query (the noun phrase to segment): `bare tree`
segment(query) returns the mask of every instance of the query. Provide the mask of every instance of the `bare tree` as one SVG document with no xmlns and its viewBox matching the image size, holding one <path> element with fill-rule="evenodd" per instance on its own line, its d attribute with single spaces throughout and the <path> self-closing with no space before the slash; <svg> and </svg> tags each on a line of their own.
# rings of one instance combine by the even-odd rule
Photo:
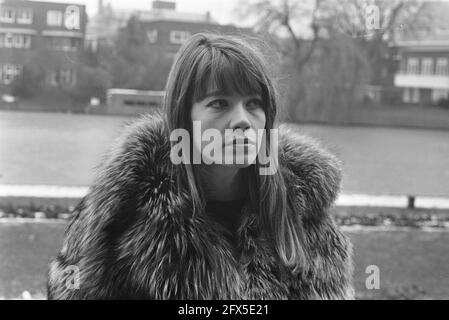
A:
<svg viewBox="0 0 449 320">
<path fill-rule="evenodd" d="M 254 22 L 255 29 L 260 33 L 270 35 L 271 43 L 275 45 L 281 54 L 284 73 L 287 77 L 289 96 L 287 104 L 291 118 L 319 120 L 334 119 L 344 122 L 345 117 L 350 118 L 352 110 L 360 96 L 358 91 L 366 84 L 375 84 L 381 82 L 389 57 L 389 43 L 406 30 L 411 33 L 416 29 L 422 29 L 429 21 L 422 13 L 423 1 L 416 0 L 254 0 L 248 3 L 241 3 L 238 13 L 241 17 Z"/>
<path fill-rule="evenodd" d="M 239 16 L 245 19 L 254 20 L 254 29 L 259 33 L 272 35 L 271 40 L 283 57 L 291 60 L 299 71 L 303 70 L 304 65 L 309 61 L 317 45 L 321 30 L 320 23 L 320 14 L 321 5 L 324 0 L 307 0 L 303 1 L 291 0 L 258 0 L 247 3 L 241 0 L 241 4 L 236 11 Z M 300 22 L 307 21 L 306 24 Z"/>
<path fill-rule="evenodd" d="M 358 47 L 366 56 L 371 68 L 372 83 L 378 83 L 382 81 L 382 76 L 385 60 L 389 58 L 389 46 L 406 33 L 412 34 L 419 30 L 426 29 L 430 22 L 428 15 L 424 14 L 425 2 L 417 0 L 346 0 L 339 2 L 333 1 L 334 5 L 336 32 L 341 31 L 351 37 Z"/>
</svg>

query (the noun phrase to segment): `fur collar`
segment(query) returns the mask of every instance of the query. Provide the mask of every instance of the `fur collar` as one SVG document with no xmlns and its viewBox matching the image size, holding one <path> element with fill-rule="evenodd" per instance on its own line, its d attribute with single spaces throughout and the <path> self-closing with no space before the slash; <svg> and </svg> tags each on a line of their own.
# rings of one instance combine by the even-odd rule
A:
<svg viewBox="0 0 449 320">
<path fill-rule="evenodd" d="M 306 215 L 311 218 L 319 218 L 321 214 L 333 204 L 340 190 L 341 174 L 341 162 L 333 155 L 324 149 L 317 140 L 302 134 L 294 127 L 290 125 L 284 124 L 279 127 L 279 153 L 280 169 L 286 181 L 288 190 L 294 192 L 301 206 L 301 214 Z M 143 116 L 129 125 L 122 136 L 115 143 L 110 153 L 106 156 L 106 160 L 116 161 L 115 154 L 122 154 L 124 160 L 129 163 L 137 164 L 145 159 L 148 163 L 143 163 L 144 174 L 149 178 L 168 183 L 170 161 L 169 157 L 170 145 L 162 116 L 157 114 Z M 126 181 L 129 177 L 130 173 L 124 172 L 123 177 Z M 136 178 L 144 177 L 136 174 Z"/>
<path fill-rule="evenodd" d="M 348 240 L 339 230 L 327 212 L 338 194 L 341 176 L 340 162 L 311 139 L 286 126 L 280 127 L 280 169 L 285 178 L 287 189 L 294 194 L 295 204 L 303 223 L 309 266 L 296 275 L 280 265 L 264 238 L 260 236 L 256 215 L 246 206 L 243 210 L 243 222 L 239 229 L 239 247 L 241 254 L 238 259 L 234 258 L 219 226 L 205 217 L 191 217 L 184 213 L 191 212 L 189 193 L 173 194 L 170 190 L 170 144 L 162 116 L 144 116 L 126 128 L 124 134 L 118 139 L 98 170 L 98 175 L 88 194 L 76 209 L 68 229 L 61 253 L 51 264 L 48 285 L 49 298 L 118 298 L 245 299 L 346 298 L 351 295 L 351 246 Z M 69 291 L 63 286 L 67 278 L 65 267 L 76 264 L 80 271 L 81 289 Z"/>
</svg>

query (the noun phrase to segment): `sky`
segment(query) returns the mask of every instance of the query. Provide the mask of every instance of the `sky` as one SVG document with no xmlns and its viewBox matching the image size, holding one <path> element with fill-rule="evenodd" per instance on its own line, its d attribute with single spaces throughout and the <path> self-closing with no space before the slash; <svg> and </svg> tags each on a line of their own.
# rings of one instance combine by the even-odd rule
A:
<svg viewBox="0 0 449 320">
<path fill-rule="evenodd" d="M 177 10 L 185 12 L 205 13 L 209 10 L 213 18 L 222 24 L 227 24 L 231 23 L 236 24 L 238 22 L 233 13 L 233 9 L 238 5 L 240 0 L 177 0 Z M 133 9 L 145 10 L 146 9 L 150 10 L 152 5 L 152 0 L 104 0 L 104 4 L 110 2 L 114 8 Z M 48 2 L 59 2 L 70 3 L 85 4 L 89 16 L 93 15 L 97 12 L 98 4 L 98 0 L 44 0 Z"/>
</svg>

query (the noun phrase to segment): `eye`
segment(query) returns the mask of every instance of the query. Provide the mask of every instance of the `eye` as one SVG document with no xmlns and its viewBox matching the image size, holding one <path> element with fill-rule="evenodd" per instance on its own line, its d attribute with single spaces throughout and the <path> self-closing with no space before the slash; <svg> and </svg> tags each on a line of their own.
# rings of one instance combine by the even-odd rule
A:
<svg viewBox="0 0 449 320">
<path fill-rule="evenodd" d="M 226 107 L 228 104 L 226 100 L 222 99 L 216 99 L 207 104 L 207 107 L 211 107 L 213 108 L 220 109 Z"/>
<path fill-rule="evenodd" d="M 251 109 L 256 109 L 261 108 L 263 107 L 263 103 L 260 99 L 256 98 L 257 99 L 252 99 L 247 102 L 247 107 Z"/>
</svg>

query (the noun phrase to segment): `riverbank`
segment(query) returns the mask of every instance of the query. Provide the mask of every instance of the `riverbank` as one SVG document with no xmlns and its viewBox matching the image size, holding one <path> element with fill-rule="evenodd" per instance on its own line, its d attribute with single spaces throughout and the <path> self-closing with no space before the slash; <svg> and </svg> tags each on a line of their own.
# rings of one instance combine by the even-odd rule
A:
<svg viewBox="0 0 449 320">
<path fill-rule="evenodd" d="M 449 210 L 445 209 L 427 208 L 416 208 L 412 209 L 396 207 L 356 206 L 338 206 L 331 207 L 330 212 L 340 226 L 355 227 L 368 227 L 381 228 L 378 230 L 402 230 L 396 228 L 405 228 L 427 230 L 449 230 Z M 35 198 L 34 202 L 31 202 L 27 205 L 14 205 L 13 202 L 4 202 L 0 201 L 0 223 L 15 222 L 19 223 L 28 222 L 39 222 L 52 221 L 57 223 L 66 221 L 70 219 L 71 215 L 80 199 L 63 199 L 59 203 L 50 199 L 41 199 Z M 64 203 L 64 200 L 71 200 L 71 204 Z"/>
<path fill-rule="evenodd" d="M 445 108 L 431 105 L 427 106 L 398 104 L 399 105 L 369 105 L 365 106 L 361 105 L 354 109 L 348 118 L 338 123 L 326 121 L 322 122 L 314 121 L 303 122 L 299 121 L 293 121 L 299 124 L 314 124 L 358 127 L 356 126 L 378 127 L 401 128 L 431 129 L 438 130 L 449 130 L 449 108 Z"/>
<path fill-rule="evenodd" d="M 286 119 L 290 122 L 300 124 L 314 124 L 332 126 L 351 126 L 355 127 L 359 126 L 397 128 L 409 128 L 443 130 L 449 130 L 449 109 L 437 106 L 429 105 L 429 106 L 399 104 L 395 105 L 361 105 L 353 109 L 352 113 L 348 118 L 338 122 L 332 121 L 312 121 L 303 122 L 299 119 Z M 74 114 L 84 114 L 106 116 L 115 116 L 108 111 L 108 107 L 104 104 L 95 107 L 63 101 L 56 103 L 49 103 L 45 101 L 20 101 L 13 104 L 0 103 L 0 111 L 21 112 L 34 112 Z M 136 116 L 114 115 L 118 117 L 127 117 L 131 118 L 139 116 L 136 112 Z"/>
</svg>

